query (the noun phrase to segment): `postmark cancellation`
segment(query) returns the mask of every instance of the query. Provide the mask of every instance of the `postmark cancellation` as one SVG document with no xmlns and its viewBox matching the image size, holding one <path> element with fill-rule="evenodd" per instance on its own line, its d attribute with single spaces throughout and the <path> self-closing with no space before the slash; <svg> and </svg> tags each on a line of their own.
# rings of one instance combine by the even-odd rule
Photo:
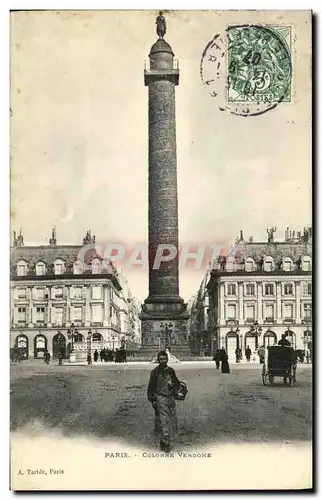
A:
<svg viewBox="0 0 322 500">
<path fill-rule="evenodd" d="M 218 97 L 218 104 L 221 110 L 244 116 L 258 115 L 276 107 L 280 103 L 286 103 L 291 101 L 292 89 L 292 37 L 291 26 L 255 25 L 229 25 L 223 34 L 218 33 L 207 45 L 202 55 L 200 72 L 203 83 L 212 97 Z"/>
</svg>

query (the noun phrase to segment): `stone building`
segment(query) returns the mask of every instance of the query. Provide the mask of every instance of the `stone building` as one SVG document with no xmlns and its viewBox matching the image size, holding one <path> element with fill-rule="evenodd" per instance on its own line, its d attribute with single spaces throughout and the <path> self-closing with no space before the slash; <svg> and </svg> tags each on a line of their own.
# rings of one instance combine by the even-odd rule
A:
<svg viewBox="0 0 322 500">
<path fill-rule="evenodd" d="M 188 333 L 189 345 L 192 355 L 198 356 L 211 355 L 212 341 L 209 328 L 209 296 L 207 286 L 210 276 L 210 270 L 208 270 L 205 275 L 201 283 L 200 287 L 196 296 L 195 295 L 188 304 L 188 311 L 190 316 L 188 322 Z"/>
<path fill-rule="evenodd" d="M 194 332 L 190 328 L 190 343 L 193 332 L 195 339 L 201 336 L 206 337 L 203 331 L 207 330 L 212 342 L 212 352 L 217 347 L 225 347 L 232 358 L 237 346 L 242 347 L 243 355 L 248 344 L 253 352 L 260 345 L 266 346 L 277 342 L 285 332 L 295 349 L 305 349 L 312 344 L 311 313 L 312 295 L 312 228 L 304 228 L 304 233 L 286 230 L 284 241 L 274 241 L 275 228 L 268 230 L 268 241 L 255 243 L 251 237 L 248 242 L 244 240 L 242 231 L 230 255 L 220 257 L 212 265 L 212 269 L 206 287 L 201 286 L 191 314 L 197 317 Z M 206 289 L 209 297 L 209 313 L 202 312 L 207 308 Z"/>
<path fill-rule="evenodd" d="M 87 352 L 88 332 L 92 333 L 91 342 L 91 349 L 118 348 L 124 343 L 130 349 L 136 349 L 140 343 L 140 334 L 138 314 L 138 306 L 131 295 L 128 285 L 124 286 L 124 278 L 111 262 L 106 263 L 96 251 L 94 238 L 88 230 L 82 245 L 58 245 L 54 228 L 48 246 L 25 246 L 22 234 L 15 235 L 11 254 L 11 347 L 19 347 L 24 353 L 24 357 L 35 358 L 42 357 L 45 350 L 49 351 L 54 359 L 62 351 L 67 358 L 72 342 L 75 350 L 81 354 Z"/>
</svg>

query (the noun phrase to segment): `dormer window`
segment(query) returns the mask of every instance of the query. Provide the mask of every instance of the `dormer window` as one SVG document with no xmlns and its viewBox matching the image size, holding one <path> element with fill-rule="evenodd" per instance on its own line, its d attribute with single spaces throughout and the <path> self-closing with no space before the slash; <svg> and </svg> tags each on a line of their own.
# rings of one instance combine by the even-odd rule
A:
<svg viewBox="0 0 322 500">
<path fill-rule="evenodd" d="M 302 259 L 302 271 L 311 271 L 312 269 L 312 260 L 310 256 L 304 256 Z"/>
<path fill-rule="evenodd" d="M 76 261 L 73 265 L 73 274 L 80 275 L 78 274 L 82 274 L 83 271 L 82 264 L 80 261 Z"/>
<path fill-rule="evenodd" d="M 274 266 L 274 262 L 272 257 L 270 256 L 266 256 L 264 260 L 264 270 L 265 272 L 269 272 L 273 271 Z"/>
<path fill-rule="evenodd" d="M 283 271 L 288 272 L 292 271 L 293 265 L 292 259 L 288 257 L 284 259 L 283 264 Z"/>
<path fill-rule="evenodd" d="M 247 257 L 245 261 L 245 271 L 247 272 L 251 272 L 255 270 L 256 268 L 255 262 L 254 261 L 251 257 Z"/>
<path fill-rule="evenodd" d="M 60 275 L 64 273 L 65 271 L 65 262 L 63 260 L 59 259 L 57 259 L 54 263 L 54 271 L 55 275 Z"/>
<path fill-rule="evenodd" d="M 101 274 L 101 270 L 102 268 L 100 259 L 96 258 L 92 260 L 92 274 Z"/>
<path fill-rule="evenodd" d="M 17 264 L 17 275 L 20 276 L 25 276 L 27 275 L 28 267 L 27 263 L 24 261 L 19 261 Z"/>
<path fill-rule="evenodd" d="M 45 274 L 46 270 L 45 264 L 42 262 L 38 262 L 36 265 L 36 274 L 37 276 L 41 276 Z"/>
</svg>

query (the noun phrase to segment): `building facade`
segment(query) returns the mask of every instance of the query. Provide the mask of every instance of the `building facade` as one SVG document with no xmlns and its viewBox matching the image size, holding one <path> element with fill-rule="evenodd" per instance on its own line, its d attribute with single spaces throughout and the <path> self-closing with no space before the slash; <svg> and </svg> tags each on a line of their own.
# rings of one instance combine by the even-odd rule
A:
<svg viewBox="0 0 322 500">
<path fill-rule="evenodd" d="M 209 325 L 209 296 L 207 286 L 210 276 L 210 270 L 208 270 L 200 285 L 197 295 L 192 298 L 188 305 L 189 318 L 188 323 L 188 333 L 189 345 L 192 355 L 199 356 L 204 356 L 211 355 L 212 349 L 212 340 Z"/>
<path fill-rule="evenodd" d="M 213 263 L 206 289 L 209 295 L 208 330 L 212 343 L 212 352 L 218 347 L 224 347 L 231 359 L 239 346 L 244 354 L 247 345 L 253 352 L 261 345 L 273 345 L 285 333 L 295 349 L 305 349 L 312 346 L 312 228 L 305 228 L 304 234 L 286 229 L 284 241 L 274 241 L 274 229 L 268 231 L 268 241 L 256 243 L 252 238 L 246 242 L 243 237 L 242 233 L 230 255 L 219 257 L 217 262 Z"/>
<path fill-rule="evenodd" d="M 91 350 L 106 348 L 115 349 L 124 345 L 130 349 L 136 349 L 140 343 L 140 335 L 138 313 L 138 307 L 131 295 L 128 286 L 124 288 L 123 277 L 110 261 L 107 266 L 95 251 L 95 237 L 88 231 L 83 241 L 83 245 L 58 245 L 54 229 L 48 246 L 24 246 L 22 235 L 14 236 L 14 243 L 11 249 L 11 348 L 19 348 L 25 358 L 42 358 L 46 349 L 54 359 L 61 351 L 67 358 L 73 342 L 74 351 L 87 353 L 89 333 L 91 338 Z"/>
</svg>

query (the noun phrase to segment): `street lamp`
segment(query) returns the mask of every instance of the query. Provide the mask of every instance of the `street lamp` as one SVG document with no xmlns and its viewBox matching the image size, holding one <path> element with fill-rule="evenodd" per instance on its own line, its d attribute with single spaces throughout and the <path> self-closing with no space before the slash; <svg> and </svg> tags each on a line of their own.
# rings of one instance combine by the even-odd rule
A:
<svg viewBox="0 0 322 500">
<path fill-rule="evenodd" d="M 114 344 L 115 340 L 117 337 L 113 335 L 111 336 L 112 340 L 112 348 L 114 352 Z"/>
<path fill-rule="evenodd" d="M 87 361 L 88 365 L 91 365 L 92 363 L 92 333 L 91 329 L 89 329 L 87 339 Z"/>
<path fill-rule="evenodd" d="M 258 321 L 254 321 L 253 325 L 251 326 L 250 330 L 253 335 L 255 335 L 255 347 L 257 350 L 258 346 L 258 336 L 260 336 L 262 332 L 262 328 L 259 324 Z"/>
<path fill-rule="evenodd" d="M 78 331 L 75 327 L 74 323 L 71 323 L 70 327 L 67 331 L 68 340 L 69 338 L 71 341 L 71 353 L 73 352 L 74 348 L 74 338 L 78 335 Z"/>
<path fill-rule="evenodd" d="M 243 354 L 243 335 L 241 334 L 239 335 L 240 341 L 240 360 L 242 360 Z M 239 329 L 237 329 L 236 332 L 237 334 L 237 330 L 239 333 Z"/>
<path fill-rule="evenodd" d="M 168 323 L 165 323 L 164 325 L 163 321 L 160 325 L 160 326 L 162 333 L 165 333 L 166 337 L 166 343 L 165 348 L 170 350 L 171 352 L 171 336 L 173 325 L 170 321 L 169 325 Z"/>
</svg>

